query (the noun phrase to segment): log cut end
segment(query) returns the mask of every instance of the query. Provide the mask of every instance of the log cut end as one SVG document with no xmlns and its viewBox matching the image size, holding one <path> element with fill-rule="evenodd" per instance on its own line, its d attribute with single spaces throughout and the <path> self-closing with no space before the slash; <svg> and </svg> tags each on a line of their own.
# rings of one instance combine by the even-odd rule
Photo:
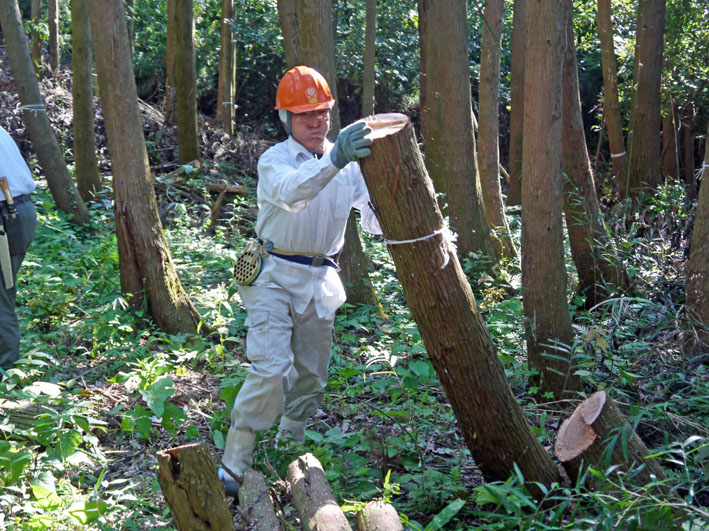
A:
<svg viewBox="0 0 709 531">
<path fill-rule="evenodd" d="M 606 391 L 598 391 L 582 402 L 568 419 L 563 422 L 559 430 L 555 446 L 555 452 L 559 460 L 563 463 L 571 461 L 585 452 L 597 440 L 599 436 L 592 426 L 593 422 L 598 418 L 606 402 Z"/>
<path fill-rule="evenodd" d="M 366 137 L 373 140 L 385 137 L 394 134 L 398 132 L 409 124 L 410 120 L 406 115 L 398 113 L 384 113 L 366 117 L 362 119 L 373 131 Z"/>
</svg>

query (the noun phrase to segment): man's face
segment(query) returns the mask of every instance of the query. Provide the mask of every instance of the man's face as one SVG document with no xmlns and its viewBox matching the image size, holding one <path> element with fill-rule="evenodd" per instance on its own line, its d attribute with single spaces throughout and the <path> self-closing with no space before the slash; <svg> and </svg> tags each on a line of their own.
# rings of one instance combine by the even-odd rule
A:
<svg viewBox="0 0 709 531">
<path fill-rule="evenodd" d="M 299 114 L 292 114 L 291 132 L 292 136 L 310 152 L 314 150 L 321 155 L 324 150 L 324 144 L 325 138 L 330 126 L 330 112 L 328 108 L 324 110 L 312 111 Z"/>
</svg>

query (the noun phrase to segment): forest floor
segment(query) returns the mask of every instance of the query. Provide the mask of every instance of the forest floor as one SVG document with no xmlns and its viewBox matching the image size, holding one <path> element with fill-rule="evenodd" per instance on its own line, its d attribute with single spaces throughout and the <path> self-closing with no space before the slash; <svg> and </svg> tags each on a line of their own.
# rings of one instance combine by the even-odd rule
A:
<svg viewBox="0 0 709 531">
<path fill-rule="evenodd" d="M 276 138 L 263 125 L 242 126 L 232 140 L 201 116 L 202 167 L 197 173 L 185 167 L 181 183 L 164 183 L 159 177 L 177 169 L 175 126 L 166 125 L 159 103 L 142 103 L 141 110 L 160 212 L 183 283 L 206 321 L 217 333 L 206 340 L 160 334 L 140 315 L 127 311 L 121 298 L 111 223 L 110 187 L 93 208 L 97 222 L 88 234 L 79 234 L 53 209 L 44 183 L 40 182 L 40 231 L 28 259 L 19 303 L 28 361 L 2 383 L 0 465 L 5 450 L 28 456 L 17 473 L 0 474 L 6 492 L 0 494 L 0 529 L 173 529 L 157 480 L 156 452 L 192 441 L 205 441 L 218 456 L 223 446 L 230 407 L 248 368 L 244 355 L 244 314 L 230 278 L 230 265 L 246 238 L 254 235 L 256 159 Z M 352 505 L 380 496 L 391 500 L 413 529 L 488 529 L 569 528 L 577 518 L 581 529 L 632 525 L 633 514 L 661 512 L 664 508 L 641 488 L 603 498 L 567 483 L 557 487 L 570 502 L 555 522 L 514 479 L 486 485 L 455 427 L 455 419 L 408 312 L 385 246 L 374 237 L 362 240 L 374 263 L 373 279 L 389 321 L 381 321 L 371 309 L 346 306 L 338 315 L 326 402 L 309 423 L 305 447 L 275 450 L 273 428 L 258 439 L 256 456 L 259 466 L 272 483 L 284 521 L 293 528 L 298 524 L 283 478 L 286 465 L 302 451 L 311 451 L 321 460 L 340 502 Z M 588 355 L 583 371 L 587 388 L 609 388 L 647 445 L 661 455 L 675 491 L 691 518 L 709 518 L 709 380 L 705 352 L 688 358 L 682 350 L 687 328 L 682 312 L 683 270 L 692 220 L 686 207 L 670 191 L 632 218 L 635 234 L 620 243 L 634 281 L 634 293 L 588 312 L 571 296 L 578 342 L 571 347 Z M 507 264 L 501 279 L 492 279 L 472 260 L 464 265 L 515 392 L 535 433 L 549 451 L 564 413 L 527 391 L 520 299 L 509 285 L 519 273 L 519 264 Z M 41 83 L 48 114 L 62 145 L 71 146 L 71 77 L 62 73 Z M 36 163 L 17 98 L 0 50 L 0 120 L 36 170 Z M 216 234 L 208 237 L 205 226 L 217 196 L 203 187 L 208 180 L 246 186 L 246 196 L 233 196 L 222 206 Z M 102 173 L 111 172 L 101 117 L 97 109 L 97 137 Z M 241 514 L 234 510 L 237 530 L 247 527 Z M 22 425 L 21 411 L 40 414 Z M 519 237 L 519 218 L 511 217 L 511 226 Z M 570 288 L 575 280 L 570 262 Z"/>
</svg>

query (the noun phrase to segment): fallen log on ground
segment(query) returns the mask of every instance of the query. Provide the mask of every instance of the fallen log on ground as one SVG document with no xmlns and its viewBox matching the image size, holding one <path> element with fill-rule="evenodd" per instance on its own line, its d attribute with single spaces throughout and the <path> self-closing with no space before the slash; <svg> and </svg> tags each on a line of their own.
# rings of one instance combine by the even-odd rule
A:
<svg viewBox="0 0 709 531">
<path fill-rule="evenodd" d="M 363 510 L 357 513 L 356 518 L 356 527 L 357 531 L 401 531 L 403 528 L 396 509 L 390 504 L 383 501 L 370 501 L 365 506 Z"/>
<path fill-rule="evenodd" d="M 587 470 L 589 466 L 602 473 L 614 466 L 625 473 L 633 469 L 633 480 L 641 485 L 645 485 L 658 482 L 658 488 L 664 494 L 668 494 L 668 489 L 659 483 L 666 479 L 663 469 L 655 459 L 649 457 L 648 449 L 629 424 L 612 399 L 602 390 L 594 393 L 580 404 L 569 418 L 564 421 L 560 427 L 555 445 L 555 453 L 572 481 L 576 482 Z M 588 479 L 591 484 L 596 483 L 595 476 L 588 475 Z"/>
<path fill-rule="evenodd" d="M 242 517 L 245 519 L 248 529 L 252 531 L 281 531 L 282 527 L 275 511 L 269 488 L 266 484 L 263 475 L 254 470 L 249 470 L 244 473 L 244 479 L 238 494 Z"/>
<path fill-rule="evenodd" d="M 179 531 L 234 531 L 233 517 L 225 499 L 225 493 L 217 474 L 217 469 L 209 449 L 204 443 L 180 446 L 157 453 L 159 467 L 158 480 L 167 503 L 172 513 L 175 524 Z"/>
<path fill-rule="evenodd" d="M 287 473 L 287 481 L 291 484 L 292 501 L 301 520 L 302 529 L 309 531 L 351 531 L 351 526 L 335 499 L 320 462 L 312 454 L 308 453 L 299 457 L 288 466 Z"/>
<path fill-rule="evenodd" d="M 456 254 L 455 246 L 437 204 L 433 185 L 427 173 L 408 117 L 400 114 L 366 117 L 365 122 L 373 128 L 371 154 L 360 161 L 375 213 L 380 222 L 412 315 L 418 326 L 427 351 L 457 419 L 459 428 L 475 461 L 487 479 L 505 480 L 512 474 L 516 462 L 536 497 L 541 498 L 545 495 L 535 482 L 548 486 L 561 480 L 555 465 L 531 430 L 519 404 L 511 391 L 495 346 L 475 302 L 471 288 Z"/>
</svg>

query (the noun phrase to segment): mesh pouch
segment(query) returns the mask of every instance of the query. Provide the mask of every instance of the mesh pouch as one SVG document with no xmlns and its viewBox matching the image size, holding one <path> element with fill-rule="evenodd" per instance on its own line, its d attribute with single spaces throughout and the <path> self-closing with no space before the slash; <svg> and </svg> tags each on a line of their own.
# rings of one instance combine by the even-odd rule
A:
<svg viewBox="0 0 709 531">
<path fill-rule="evenodd" d="M 268 253 L 262 244 L 254 241 L 247 243 L 244 250 L 236 260 L 234 267 L 234 274 L 236 283 L 243 286 L 251 285 L 259 275 L 261 271 L 263 263 L 263 259 Z"/>
</svg>

